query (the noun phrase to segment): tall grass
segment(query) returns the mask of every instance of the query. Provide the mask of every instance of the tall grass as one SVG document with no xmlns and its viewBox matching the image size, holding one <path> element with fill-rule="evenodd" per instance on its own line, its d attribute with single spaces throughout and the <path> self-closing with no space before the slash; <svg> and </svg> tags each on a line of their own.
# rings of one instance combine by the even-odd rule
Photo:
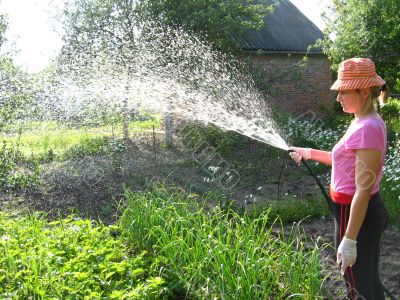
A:
<svg viewBox="0 0 400 300">
<path fill-rule="evenodd" d="M 282 299 L 290 296 L 299 299 L 314 299 L 323 292 L 319 261 L 320 248 L 314 243 L 312 248 L 307 248 L 307 241 L 299 236 L 299 228 L 294 228 L 289 235 L 284 235 L 279 219 L 272 219 L 268 211 L 254 219 L 245 214 L 241 216 L 230 210 L 225 211 L 219 207 L 207 208 L 207 206 L 198 202 L 197 195 L 187 194 L 178 190 L 172 193 L 163 187 L 159 187 L 145 194 L 126 192 L 125 196 L 128 201 L 127 207 L 121 218 L 121 227 L 125 236 L 139 247 L 154 254 L 160 261 L 159 270 L 170 284 L 182 288 L 189 299 Z"/>
</svg>

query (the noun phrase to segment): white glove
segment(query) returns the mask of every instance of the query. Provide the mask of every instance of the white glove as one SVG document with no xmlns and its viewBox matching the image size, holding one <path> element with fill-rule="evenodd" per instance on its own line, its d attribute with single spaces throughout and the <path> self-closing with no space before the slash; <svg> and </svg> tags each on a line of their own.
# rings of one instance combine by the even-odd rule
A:
<svg viewBox="0 0 400 300">
<path fill-rule="evenodd" d="M 341 262 L 341 274 L 344 275 L 345 271 L 349 266 L 351 267 L 355 263 L 357 255 L 357 249 L 356 247 L 357 241 L 350 239 L 349 239 L 344 236 L 338 248 L 337 253 L 337 263 L 340 264 Z"/>
<path fill-rule="evenodd" d="M 311 159 L 311 150 L 312 149 L 308 148 L 291 147 L 288 149 L 295 151 L 289 153 L 290 157 L 299 165 L 302 159 L 306 160 Z"/>
</svg>

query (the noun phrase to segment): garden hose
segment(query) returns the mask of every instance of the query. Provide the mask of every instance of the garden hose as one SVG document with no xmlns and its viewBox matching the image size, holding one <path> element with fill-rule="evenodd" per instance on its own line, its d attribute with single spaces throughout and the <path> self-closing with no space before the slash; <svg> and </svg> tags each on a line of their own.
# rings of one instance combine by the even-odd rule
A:
<svg viewBox="0 0 400 300">
<path fill-rule="evenodd" d="M 327 203 L 333 217 L 333 210 L 331 206 L 331 199 L 330 199 L 326 190 L 316 175 L 312 170 L 310 167 L 303 158 L 301 160 L 302 162 L 309 172 L 311 174 L 318 185 Z M 396 298 L 394 296 L 381 282 L 381 285 L 384 291 L 388 297 L 392 300 L 396 300 Z M 290 149 L 291 150 L 288 150 L 289 153 L 295 151 Z"/>
</svg>

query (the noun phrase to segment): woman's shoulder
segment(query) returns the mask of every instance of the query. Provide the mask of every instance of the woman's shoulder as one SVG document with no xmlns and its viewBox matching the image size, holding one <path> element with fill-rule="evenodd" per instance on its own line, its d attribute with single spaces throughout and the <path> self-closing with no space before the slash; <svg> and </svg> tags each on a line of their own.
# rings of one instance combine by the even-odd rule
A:
<svg viewBox="0 0 400 300">
<path fill-rule="evenodd" d="M 384 122 L 380 115 L 376 114 L 377 115 L 373 115 L 358 119 L 355 120 L 350 126 L 348 131 L 347 132 L 347 137 L 349 137 L 355 135 L 360 135 L 372 136 L 376 135 L 383 136 L 385 135 L 386 127 Z"/>
<path fill-rule="evenodd" d="M 376 113 L 376 114 L 364 117 L 359 119 L 355 122 L 354 123 L 355 127 L 359 127 L 357 128 L 364 127 L 383 128 L 385 128 L 385 123 L 379 114 Z"/>
</svg>

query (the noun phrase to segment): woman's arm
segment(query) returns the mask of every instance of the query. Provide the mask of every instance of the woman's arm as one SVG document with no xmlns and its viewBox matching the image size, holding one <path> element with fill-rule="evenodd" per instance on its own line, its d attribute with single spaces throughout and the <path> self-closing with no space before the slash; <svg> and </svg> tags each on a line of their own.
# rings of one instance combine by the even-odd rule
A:
<svg viewBox="0 0 400 300">
<path fill-rule="evenodd" d="M 330 166 L 332 165 L 332 153 L 329 151 L 325 151 L 313 149 L 311 149 L 311 159 L 313 160 L 324 164 Z"/>
<path fill-rule="evenodd" d="M 331 152 L 319 150 L 308 148 L 290 147 L 289 149 L 293 151 L 294 152 L 289 153 L 292 158 L 296 161 L 296 163 L 300 164 L 302 158 L 306 160 L 312 160 L 328 165 L 332 165 L 332 154 Z"/>
<path fill-rule="evenodd" d="M 361 149 L 356 151 L 356 158 L 355 175 L 356 191 L 351 204 L 349 220 L 345 236 L 350 239 L 356 240 L 367 210 L 371 191 L 376 179 L 379 169 L 381 161 L 381 151 L 372 149 Z"/>
</svg>

